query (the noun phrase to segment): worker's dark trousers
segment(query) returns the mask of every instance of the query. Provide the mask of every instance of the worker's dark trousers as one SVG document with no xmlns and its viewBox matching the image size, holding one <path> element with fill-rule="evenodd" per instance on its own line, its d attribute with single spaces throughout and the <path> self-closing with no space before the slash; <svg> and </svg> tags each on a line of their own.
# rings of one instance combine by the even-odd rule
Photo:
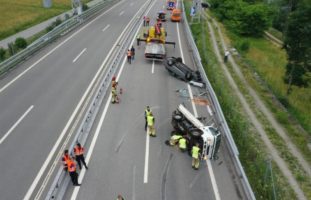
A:
<svg viewBox="0 0 311 200">
<path fill-rule="evenodd" d="M 86 170 L 88 168 L 85 162 L 85 160 L 84 155 L 78 155 L 77 157 L 76 155 L 76 160 L 79 166 L 80 171 L 82 168 L 81 163 L 81 161 L 84 166 L 85 166 Z"/>
<path fill-rule="evenodd" d="M 78 174 L 75 170 L 74 172 L 69 172 L 70 178 L 71 176 L 71 182 L 72 180 L 73 185 L 79 185 L 78 182 Z"/>
<path fill-rule="evenodd" d="M 131 64 L 132 57 L 130 56 L 128 56 L 127 59 L 129 64 Z"/>
</svg>

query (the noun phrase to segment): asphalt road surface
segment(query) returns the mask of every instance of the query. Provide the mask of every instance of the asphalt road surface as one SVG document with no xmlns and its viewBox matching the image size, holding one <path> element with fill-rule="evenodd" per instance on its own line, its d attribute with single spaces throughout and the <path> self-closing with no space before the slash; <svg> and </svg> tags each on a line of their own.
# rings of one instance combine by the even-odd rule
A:
<svg viewBox="0 0 311 200">
<path fill-rule="evenodd" d="M 189 97 L 182 96 L 175 90 L 186 89 L 188 95 L 198 95 L 202 92 L 196 88 L 192 88 L 185 83 L 170 76 L 161 62 L 145 61 L 144 56 L 144 43 L 138 48 L 135 43 L 136 57 L 132 64 L 125 63 L 120 72 L 119 83 L 124 92 L 121 96 L 121 103 L 117 105 L 110 104 L 108 96 L 104 103 L 86 145 L 89 162 L 89 170 L 79 178 L 83 178 L 81 187 L 69 186 L 65 199 L 115 199 L 120 192 L 126 199 L 165 199 L 169 200 L 178 199 L 243 199 L 238 178 L 233 172 L 226 148 L 222 145 L 219 154 L 219 160 L 201 163 L 200 170 L 196 171 L 191 168 L 191 157 L 175 148 L 167 146 L 163 143 L 169 138 L 172 129 L 170 122 L 172 112 L 180 103 L 184 103 L 191 112 L 212 119 L 206 107 L 193 104 Z M 54 161 L 55 157 L 64 141 L 61 137 L 66 137 L 74 126 L 74 122 L 80 120 L 73 116 L 80 109 L 79 104 L 97 71 L 121 32 L 145 1 L 139 0 L 120 1 L 88 23 L 43 50 L 0 79 L 0 169 L 1 173 L 0 190 L 0 199 L 32 199 L 36 193 L 53 162 L 60 164 L 58 160 Z M 188 66 L 193 67 L 192 61 L 184 34 L 182 22 L 178 25 L 169 21 L 163 24 L 168 33 L 167 40 L 176 42 L 176 48 L 167 45 L 167 55 L 181 57 Z M 157 138 L 149 138 L 144 129 L 144 110 L 147 105 L 151 106 L 156 120 Z M 155 22 L 156 13 L 160 10 L 164 10 L 165 1 L 155 1 L 148 15 L 151 19 L 151 25 Z M 91 146 L 92 141 L 95 146 Z"/>
</svg>

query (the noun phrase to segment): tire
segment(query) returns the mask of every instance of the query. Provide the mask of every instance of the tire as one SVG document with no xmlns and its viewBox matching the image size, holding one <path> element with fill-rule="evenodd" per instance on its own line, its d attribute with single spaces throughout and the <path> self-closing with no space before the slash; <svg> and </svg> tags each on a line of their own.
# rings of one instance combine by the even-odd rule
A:
<svg viewBox="0 0 311 200">
<path fill-rule="evenodd" d="M 176 61 L 182 63 L 182 59 L 183 58 L 180 57 L 176 58 Z"/>
<path fill-rule="evenodd" d="M 201 130 L 197 129 L 192 129 L 194 130 L 190 130 L 190 133 L 191 137 L 196 138 L 200 138 L 202 135 L 203 134 Z"/>
<path fill-rule="evenodd" d="M 175 63 L 174 62 L 172 59 L 169 59 L 167 62 L 168 65 L 171 66 Z"/>
<path fill-rule="evenodd" d="M 173 116 L 174 120 L 176 120 L 178 122 L 182 120 L 182 116 L 178 114 L 176 114 Z"/>
<path fill-rule="evenodd" d="M 185 79 L 188 81 L 190 81 L 192 78 L 192 74 L 189 72 L 188 71 L 185 75 Z"/>
</svg>

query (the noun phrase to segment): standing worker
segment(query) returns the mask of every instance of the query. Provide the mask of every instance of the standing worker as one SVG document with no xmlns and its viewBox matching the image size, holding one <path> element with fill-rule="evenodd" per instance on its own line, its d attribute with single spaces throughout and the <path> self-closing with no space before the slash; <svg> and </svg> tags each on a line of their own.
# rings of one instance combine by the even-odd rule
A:
<svg viewBox="0 0 311 200">
<path fill-rule="evenodd" d="M 131 52 L 132 60 L 134 60 L 135 54 L 135 49 L 133 45 L 131 48 Z"/>
<path fill-rule="evenodd" d="M 183 152 L 185 152 L 187 149 L 187 139 L 186 141 L 185 137 L 181 137 L 178 142 L 179 144 L 179 149 Z"/>
<path fill-rule="evenodd" d="M 113 103 L 119 103 L 119 99 L 117 93 L 117 88 L 116 87 L 112 87 L 112 91 L 111 89 L 112 94 L 111 103 L 115 104 Z"/>
<path fill-rule="evenodd" d="M 64 171 L 67 171 L 68 169 L 68 163 L 71 159 L 72 161 L 72 159 L 69 154 L 67 149 L 65 150 L 64 151 L 64 156 L 63 154 L 62 159 L 63 167 Z"/>
<path fill-rule="evenodd" d="M 147 16 L 145 20 L 146 22 L 146 26 L 149 26 L 150 18 Z"/>
<path fill-rule="evenodd" d="M 156 137 L 155 129 L 154 125 L 155 121 L 155 119 L 151 111 L 150 113 L 147 117 L 148 131 L 149 129 L 148 133 L 149 132 L 148 134 L 153 137 Z"/>
<path fill-rule="evenodd" d="M 124 199 L 120 194 L 118 195 L 116 200 L 124 200 Z"/>
<path fill-rule="evenodd" d="M 71 178 L 71 180 L 74 186 L 80 186 L 80 184 L 78 182 L 78 173 L 76 171 L 76 163 L 72 160 L 71 159 L 68 163 L 68 171 Z"/>
<path fill-rule="evenodd" d="M 82 168 L 81 163 L 81 161 L 87 170 L 88 168 L 86 164 L 84 156 L 84 149 L 81 145 L 80 143 L 77 143 L 74 149 L 74 152 L 76 160 L 79 166 L 80 171 Z"/>
<path fill-rule="evenodd" d="M 197 170 L 198 168 L 199 170 L 199 158 L 200 150 L 199 145 L 197 142 L 196 145 L 192 147 L 192 167 Z"/>
<path fill-rule="evenodd" d="M 128 49 L 127 54 L 127 60 L 129 64 L 131 64 L 132 56 L 131 51 L 132 50 Z"/>
<path fill-rule="evenodd" d="M 147 117 L 151 114 L 149 113 L 153 113 L 152 112 L 149 106 L 147 106 L 145 110 L 144 117 L 145 115 L 145 131 L 147 131 L 147 127 L 148 123 L 147 122 Z"/>
</svg>

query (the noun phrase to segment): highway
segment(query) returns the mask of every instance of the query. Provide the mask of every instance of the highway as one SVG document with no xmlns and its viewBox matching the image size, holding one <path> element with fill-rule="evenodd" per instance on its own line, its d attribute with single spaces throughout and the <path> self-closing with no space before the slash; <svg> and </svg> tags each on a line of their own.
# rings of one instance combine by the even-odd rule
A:
<svg viewBox="0 0 311 200">
<path fill-rule="evenodd" d="M 127 199 L 186 199 L 244 199 L 238 178 L 231 167 L 229 154 L 225 146 L 221 146 L 218 160 L 201 163 L 200 170 L 196 171 L 191 168 L 191 157 L 175 148 L 167 146 L 163 143 L 169 138 L 172 127 L 170 123 L 172 113 L 180 103 L 184 103 L 188 109 L 196 115 L 207 117 L 207 123 L 213 120 L 206 106 L 195 105 L 191 100 L 191 95 L 198 96 L 202 91 L 170 76 L 161 62 L 146 61 L 143 54 L 144 44 L 139 47 L 134 43 L 136 50 L 136 57 L 131 65 L 124 61 L 119 72 L 119 84 L 124 92 L 121 96 L 121 103 L 117 105 L 110 104 L 108 94 L 85 147 L 89 162 L 89 170 L 80 172 L 83 178 L 81 187 L 68 186 L 65 199 L 114 199 L 120 193 Z M 44 180 L 51 181 L 55 173 L 47 174 L 56 162 L 56 170 L 61 165 L 56 155 L 69 145 L 84 109 L 83 102 L 87 101 L 88 92 L 96 74 L 101 68 L 103 62 L 120 34 L 139 9 L 147 1 L 137 0 L 119 1 L 98 16 L 56 42 L 47 47 L 12 71 L 0 79 L 0 160 L 1 179 L 0 184 L 0 199 L 33 199 L 38 193 Z M 167 40 L 176 42 L 176 47 L 167 46 L 168 56 L 182 57 L 187 66 L 194 68 L 182 26 L 168 21 L 164 24 L 168 33 Z M 144 110 L 147 105 L 151 106 L 156 120 L 157 138 L 149 138 L 144 129 Z M 165 1 L 153 1 L 149 14 L 152 25 L 155 21 L 156 13 L 164 8 Z M 176 90 L 185 89 L 190 97 L 183 97 Z M 38 199 L 44 199 L 42 194 Z"/>
</svg>

